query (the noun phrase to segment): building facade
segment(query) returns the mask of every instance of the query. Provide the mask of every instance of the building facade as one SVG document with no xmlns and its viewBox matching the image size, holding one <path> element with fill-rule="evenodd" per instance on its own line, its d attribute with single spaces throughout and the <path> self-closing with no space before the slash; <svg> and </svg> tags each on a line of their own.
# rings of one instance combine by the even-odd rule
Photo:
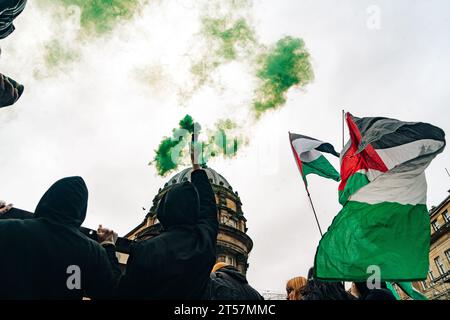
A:
<svg viewBox="0 0 450 320">
<path fill-rule="evenodd" d="M 253 247 L 253 243 L 251 239 L 247 234 L 247 221 L 242 210 L 242 204 L 238 192 L 234 191 L 232 187 L 224 177 L 211 168 L 204 168 L 211 183 L 215 195 L 219 213 L 219 231 L 217 239 L 217 262 L 225 262 L 234 266 L 240 271 L 245 274 L 248 268 L 248 256 Z M 154 197 L 152 206 L 145 217 L 142 223 L 128 233 L 125 237 L 132 241 L 141 241 L 158 235 L 161 231 L 161 226 L 156 217 L 156 211 L 159 201 L 168 190 L 175 184 L 189 181 L 192 172 L 192 168 L 186 168 L 169 179 Z M 123 265 L 127 259 L 127 253 L 121 253 L 119 259 Z"/>
<path fill-rule="evenodd" d="M 450 300 L 450 213 L 450 193 L 439 205 L 434 207 L 429 211 L 430 217 L 431 238 L 430 247 L 429 262 L 430 266 L 427 278 L 425 281 L 417 282 L 413 283 L 414 287 L 427 296 L 428 299 L 437 300 Z"/>
</svg>

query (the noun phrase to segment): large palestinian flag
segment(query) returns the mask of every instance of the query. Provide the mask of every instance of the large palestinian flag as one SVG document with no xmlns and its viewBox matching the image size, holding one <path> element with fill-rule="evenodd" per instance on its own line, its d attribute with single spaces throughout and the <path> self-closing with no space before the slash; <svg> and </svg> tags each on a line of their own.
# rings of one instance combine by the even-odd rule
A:
<svg viewBox="0 0 450 320">
<path fill-rule="evenodd" d="M 426 202 L 427 187 L 424 171 L 436 155 L 443 151 L 445 144 L 445 134 L 441 129 L 426 123 L 413 123 L 384 118 L 357 118 L 347 113 L 346 118 L 350 134 L 350 140 L 341 154 L 341 182 L 339 188 L 339 199 L 343 207 L 319 243 L 315 259 L 315 274 L 318 279 L 354 280 L 363 281 L 368 277 L 367 266 L 375 265 L 379 267 L 382 281 L 408 281 L 425 279 L 427 274 L 430 237 L 430 225 Z"/>
<path fill-rule="evenodd" d="M 307 185 L 306 175 L 313 173 L 323 177 L 332 179 L 336 181 L 340 180 L 339 174 L 321 152 L 329 153 L 339 158 L 339 155 L 331 144 L 312 138 L 302 135 L 291 133 L 289 133 L 291 147 L 299 169 L 302 175 L 305 185 Z"/>
</svg>

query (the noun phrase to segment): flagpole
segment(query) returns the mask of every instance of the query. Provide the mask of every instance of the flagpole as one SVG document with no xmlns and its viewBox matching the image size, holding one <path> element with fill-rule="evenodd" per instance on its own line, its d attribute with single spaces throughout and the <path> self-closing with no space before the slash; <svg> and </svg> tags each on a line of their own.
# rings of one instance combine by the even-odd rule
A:
<svg viewBox="0 0 450 320">
<path fill-rule="evenodd" d="M 318 219 L 311 197 L 308 189 L 306 185 L 306 189 L 307 193 L 310 203 L 311 207 L 313 211 L 316 222 L 321 236 L 323 236 L 323 235 Z"/>
<path fill-rule="evenodd" d="M 321 236 L 323 236 L 323 235 L 318 218 L 316 213 L 315 208 L 313 204 L 312 199 L 310 195 L 309 190 L 304 179 L 300 168 L 296 157 L 295 151 L 290 138 L 290 132 L 288 132 L 289 136 L 289 142 L 291 146 L 291 148 L 293 152 L 294 159 L 297 164 L 302 181 L 303 180 L 307 194 L 316 222 Z"/>
<path fill-rule="evenodd" d="M 342 111 L 342 147 L 344 150 L 344 130 L 345 124 L 344 126 L 345 120 L 345 112 L 343 108 Z"/>
</svg>

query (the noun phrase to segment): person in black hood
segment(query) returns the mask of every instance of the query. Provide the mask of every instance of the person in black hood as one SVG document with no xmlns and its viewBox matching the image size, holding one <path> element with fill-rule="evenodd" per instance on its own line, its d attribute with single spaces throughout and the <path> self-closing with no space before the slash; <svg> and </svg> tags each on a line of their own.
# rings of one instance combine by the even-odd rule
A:
<svg viewBox="0 0 450 320">
<path fill-rule="evenodd" d="M 121 279 L 118 291 L 118 298 L 133 299 L 200 299 L 204 296 L 209 280 L 210 272 L 215 262 L 218 227 L 217 210 L 214 193 L 205 171 L 203 170 L 192 159 L 193 167 L 190 181 L 174 185 L 170 188 L 159 202 L 156 215 L 164 230 L 158 236 L 138 242 L 132 245 L 125 273 Z"/>
<path fill-rule="evenodd" d="M 354 300 L 353 296 L 347 292 L 345 290 L 344 284 L 341 282 L 321 281 L 314 278 L 314 271 L 311 267 L 308 273 L 308 279 L 306 287 L 302 292 L 303 300 Z"/>
<path fill-rule="evenodd" d="M 358 299 L 359 300 L 387 300 L 396 301 L 394 294 L 388 289 L 385 282 L 380 282 L 380 288 L 369 289 L 366 282 L 353 282 L 353 291 Z"/>
<path fill-rule="evenodd" d="M 236 267 L 220 262 L 214 266 L 211 276 L 209 295 L 209 300 L 265 300 L 254 288 L 252 288 L 249 284 L 244 274 L 240 273 Z"/>
<path fill-rule="evenodd" d="M 98 298 L 109 298 L 118 279 L 120 271 L 111 265 L 106 251 L 100 244 L 88 238 L 80 232 L 79 228 L 86 216 L 88 197 L 88 191 L 82 177 L 68 177 L 55 182 L 44 195 L 37 206 L 33 218 L 24 220 L 16 219 L 10 219 L 0 220 L 0 299 L 79 299 L 83 297 Z"/>
</svg>

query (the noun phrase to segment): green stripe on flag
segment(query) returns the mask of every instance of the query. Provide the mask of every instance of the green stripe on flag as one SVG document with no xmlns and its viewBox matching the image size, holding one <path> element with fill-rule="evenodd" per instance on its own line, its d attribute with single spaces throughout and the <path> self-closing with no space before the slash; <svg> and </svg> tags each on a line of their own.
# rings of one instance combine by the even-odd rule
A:
<svg viewBox="0 0 450 320">
<path fill-rule="evenodd" d="M 351 176 L 350 177 L 347 181 L 347 182 L 343 191 L 339 191 L 339 202 L 343 205 L 346 203 L 349 197 L 361 188 L 366 185 L 369 184 L 369 180 L 366 175 L 367 174 L 357 172 Z"/>
<path fill-rule="evenodd" d="M 374 265 L 379 267 L 382 281 L 403 281 L 423 280 L 423 275 L 427 275 L 428 267 L 428 257 L 430 241 L 430 232 L 428 211 L 425 204 L 407 205 L 391 202 L 383 202 L 375 204 L 371 204 L 353 201 L 349 201 L 341 210 L 321 240 L 316 253 L 315 262 L 315 274 L 318 279 L 358 281 L 364 281 L 371 275 L 367 273 L 367 268 Z M 415 245 L 410 245 L 413 239 Z"/>
<path fill-rule="evenodd" d="M 302 166 L 303 176 L 306 182 L 306 175 L 313 173 L 323 177 L 332 179 L 336 181 L 340 181 L 340 175 L 330 163 L 322 154 L 318 158 L 313 161 L 309 162 L 302 162 Z"/>
</svg>

